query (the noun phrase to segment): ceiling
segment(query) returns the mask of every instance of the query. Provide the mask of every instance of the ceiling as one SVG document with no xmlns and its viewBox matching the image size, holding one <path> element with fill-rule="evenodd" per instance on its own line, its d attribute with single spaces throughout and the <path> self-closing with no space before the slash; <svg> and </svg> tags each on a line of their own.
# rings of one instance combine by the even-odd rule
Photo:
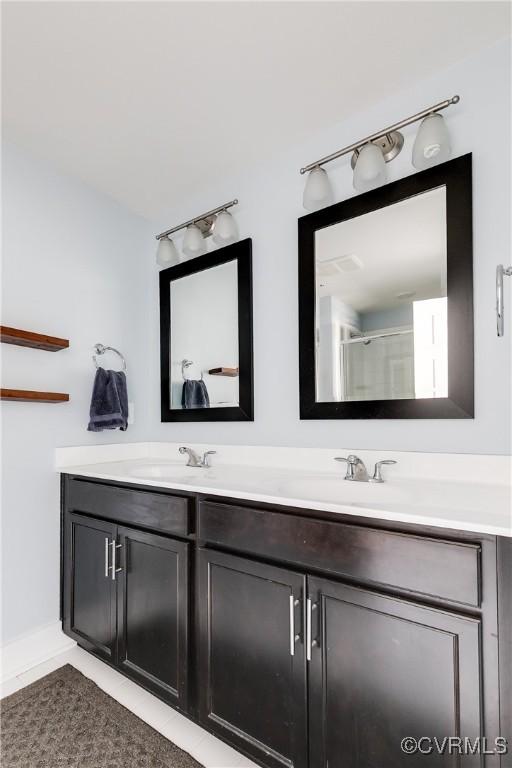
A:
<svg viewBox="0 0 512 768">
<path fill-rule="evenodd" d="M 3 124 L 5 137 L 120 201 L 133 211 L 155 220 L 167 215 L 174 205 L 222 175 L 238 172 L 337 122 L 431 73 L 459 60 L 509 33 L 510 4 L 489 2 L 188 2 L 2 2 Z"/>
<path fill-rule="evenodd" d="M 446 191 L 444 186 L 317 231 L 315 237 L 315 253 L 317 261 L 317 282 L 320 296 L 334 295 L 359 313 L 385 310 L 410 305 L 412 301 L 446 296 Z M 348 257 L 356 258 L 348 266 L 358 268 L 326 275 L 325 265 L 341 257 Z"/>
</svg>

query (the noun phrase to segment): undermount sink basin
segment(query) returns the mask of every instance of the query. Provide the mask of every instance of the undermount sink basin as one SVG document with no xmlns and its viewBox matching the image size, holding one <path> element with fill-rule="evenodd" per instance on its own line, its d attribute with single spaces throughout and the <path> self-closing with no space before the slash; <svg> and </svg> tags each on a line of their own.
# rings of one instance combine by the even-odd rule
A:
<svg viewBox="0 0 512 768">
<path fill-rule="evenodd" d="M 399 502 L 404 500 L 404 493 L 395 487 L 378 483 L 369 483 L 345 481 L 342 475 L 338 477 L 308 476 L 282 482 L 279 486 L 279 492 L 291 498 L 311 499 L 331 503 L 343 504 L 374 505 L 384 501 L 391 502 Z"/>
<path fill-rule="evenodd" d="M 133 468 L 129 473 L 134 477 L 144 479 L 179 480 L 186 482 L 193 479 L 195 480 L 202 475 L 204 475 L 206 470 L 203 468 L 188 467 L 184 464 L 178 464 L 162 463 L 160 464 L 149 464 Z"/>
</svg>

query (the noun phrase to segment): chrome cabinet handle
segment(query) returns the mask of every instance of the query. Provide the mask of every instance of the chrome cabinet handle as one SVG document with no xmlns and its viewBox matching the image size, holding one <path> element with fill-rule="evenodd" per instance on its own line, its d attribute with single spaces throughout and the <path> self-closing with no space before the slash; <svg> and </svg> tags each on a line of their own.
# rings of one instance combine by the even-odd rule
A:
<svg viewBox="0 0 512 768">
<path fill-rule="evenodd" d="M 104 556 L 105 562 L 105 578 L 109 578 L 109 568 L 110 570 L 109 561 L 109 541 L 108 537 L 105 537 L 105 558 Z"/>
<path fill-rule="evenodd" d="M 313 603 L 309 597 L 306 603 L 306 657 L 308 662 L 311 661 L 311 657 L 312 647 L 318 645 L 317 641 L 312 639 L 312 611 L 317 609 L 317 603 Z"/>
<path fill-rule="evenodd" d="M 290 635 L 289 639 L 290 645 L 290 654 L 293 658 L 295 650 L 295 642 L 300 638 L 299 634 L 295 634 L 295 607 L 299 605 L 299 600 L 295 599 L 293 595 L 290 595 L 289 600 L 289 617 Z"/>
<path fill-rule="evenodd" d="M 503 276 L 512 276 L 512 266 L 507 268 L 506 268 L 501 264 L 496 267 L 496 304 L 497 326 L 497 336 L 500 337 L 504 336 L 505 329 L 504 324 L 504 295 Z"/>
<path fill-rule="evenodd" d="M 111 570 L 112 568 L 111 578 L 114 582 L 115 581 L 116 565 L 116 543 L 115 539 L 112 539 L 111 543 L 112 551 L 112 563 Z"/>
<path fill-rule="evenodd" d="M 116 544 L 116 540 L 112 539 L 111 543 L 112 551 L 112 561 L 111 570 L 112 568 L 111 578 L 114 582 L 116 579 L 116 573 L 122 571 L 122 567 L 116 567 L 116 553 L 117 549 L 121 548 L 123 546 L 120 544 Z"/>
<path fill-rule="evenodd" d="M 312 608 L 311 599 L 307 597 L 306 610 L 306 648 L 307 662 L 311 661 L 311 620 Z"/>
</svg>

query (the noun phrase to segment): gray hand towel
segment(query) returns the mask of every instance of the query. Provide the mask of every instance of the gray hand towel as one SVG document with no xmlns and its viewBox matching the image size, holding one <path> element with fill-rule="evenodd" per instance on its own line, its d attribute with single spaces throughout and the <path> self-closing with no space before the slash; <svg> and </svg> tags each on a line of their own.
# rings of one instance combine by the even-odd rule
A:
<svg viewBox="0 0 512 768">
<path fill-rule="evenodd" d="M 90 410 L 90 419 L 88 427 L 88 431 L 98 432 L 107 429 L 119 429 L 126 432 L 128 424 L 128 402 L 126 377 L 124 372 L 108 370 L 99 367 L 96 372 L 93 387 Z"/>
<path fill-rule="evenodd" d="M 208 391 L 203 380 L 187 380 L 184 381 L 182 393 L 182 407 L 185 409 L 209 408 L 210 406 Z"/>
</svg>

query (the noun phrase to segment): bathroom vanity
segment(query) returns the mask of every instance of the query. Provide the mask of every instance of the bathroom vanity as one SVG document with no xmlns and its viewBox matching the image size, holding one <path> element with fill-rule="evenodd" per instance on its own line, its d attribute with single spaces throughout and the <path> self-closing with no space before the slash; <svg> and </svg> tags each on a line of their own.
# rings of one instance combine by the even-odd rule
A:
<svg viewBox="0 0 512 768">
<path fill-rule="evenodd" d="M 356 504 L 351 515 L 322 509 L 320 504 L 263 503 L 256 490 L 239 499 L 204 489 L 197 469 L 188 491 L 178 476 L 166 484 L 149 479 L 126 482 L 126 473 L 90 472 L 82 475 L 79 468 L 62 473 L 62 619 L 64 631 L 82 646 L 266 768 L 282 766 L 364 768 L 372 766 L 459 765 L 457 756 L 410 756 L 400 750 L 403 737 L 486 736 L 489 753 L 499 735 L 512 740 L 512 537 L 491 533 L 412 523 L 359 513 Z M 463 765 L 511 766 L 511 755 L 466 755 Z"/>
</svg>

